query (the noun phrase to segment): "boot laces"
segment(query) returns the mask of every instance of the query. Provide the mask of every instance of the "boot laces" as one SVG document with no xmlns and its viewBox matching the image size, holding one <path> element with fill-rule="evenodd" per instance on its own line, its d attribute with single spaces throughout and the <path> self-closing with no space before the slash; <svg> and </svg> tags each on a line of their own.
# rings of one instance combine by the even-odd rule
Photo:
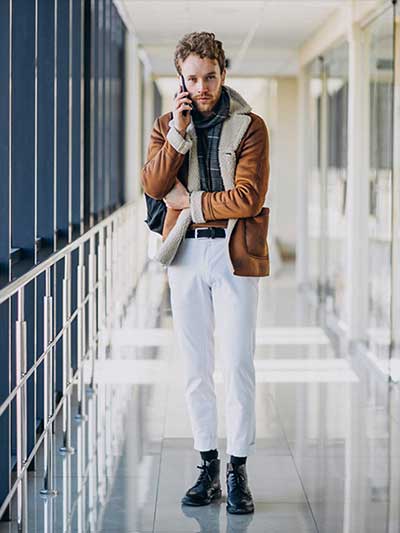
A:
<svg viewBox="0 0 400 533">
<path fill-rule="evenodd" d="M 205 464 L 201 465 L 197 465 L 197 468 L 201 470 L 201 472 L 198 479 L 196 483 L 196 485 L 203 482 L 204 480 L 208 480 L 210 483 L 212 480 L 212 478 L 209 472 L 208 468 L 209 467 Z"/>
<path fill-rule="evenodd" d="M 242 492 L 246 492 L 246 480 L 245 475 L 236 469 L 234 469 L 229 472 L 229 474 L 233 490 L 239 489 Z"/>
</svg>

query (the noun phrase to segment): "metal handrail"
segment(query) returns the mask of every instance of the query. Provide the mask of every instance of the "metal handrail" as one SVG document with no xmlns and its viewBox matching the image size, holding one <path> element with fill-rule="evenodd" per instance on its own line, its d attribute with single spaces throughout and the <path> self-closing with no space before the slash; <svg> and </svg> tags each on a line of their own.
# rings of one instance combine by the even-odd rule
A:
<svg viewBox="0 0 400 533">
<path fill-rule="evenodd" d="M 44 444 L 44 488 L 40 491 L 43 496 L 54 496 L 58 493 L 53 488 L 53 442 L 52 435 L 55 418 L 62 412 L 63 444 L 59 451 L 65 454 L 74 453 L 71 444 L 71 395 L 73 386 L 78 384 L 78 408 L 77 419 L 85 420 L 85 396 L 83 370 L 85 364 L 90 363 L 91 386 L 93 385 L 94 359 L 105 356 L 107 345 L 110 341 L 110 329 L 126 310 L 126 305 L 133 289 L 142 265 L 137 265 L 145 256 L 146 239 L 138 240 L 135 247 L 125 245 L 134 240 L 133 233 L 139 225 L 134 218 L 141 213 L 142 206 L 132 202 L 123 206 L 60 250 L 54 253 L 0 291 L 0 304 L 9 301 L 13 296 L 18 295 L 16 325 L 15 364 L 16 378 L 14 386 L 0 406 L 0 417 L 11 408 L 12 402 L 16 400 L 17 474 L 0 506 L 0 518 L 17 494 L 17 520 L 19 529 L 25 529 L 27 522 L 27 471 L 40 447 Z M 27 323 L 25 315 L 25 286 L 43 274 L 46 275 L 44 295 L 43 351 L 27 369 Z M 43 430 L 37 435 L 28 456 L 27 441 L 27 389 L 29 381 L 35 374 L 43 364 L 43 383 L 44 405 Z M 55 288 L 55 278 L 51 283 L 51 267 L 64 260 L 61 303 L 62 307 L 62 322 L 56 335 L 53 329 L 53 295 Z M 62 341 L 62 394 L 57 404 L 53 406 L 55 377 L 53 366 L 56 345 Z M 79 249 L 79 261 L 75 268 L 77 284 L 77 296 L 76 309 L 71 314 L 72 282 L 72 252 Z M 77 356 L 76 369 L 71 366 L 71 331 L 73 322 L 77 321 Z M 88 271 L 88 286 L 86 289 L 86 267 Z M 131 279 L 131 285 L 127 287 L 127 278 Z M 89 243 L 88 257 L 85 247 Z M 97 245 L 94 237 L 99 234 Z M 105 337 L 100 337 L 100 333 L 105 333 Z"/>
<path fill-rule="evenodd" d="M 132 209 L 134 203 L 130 202 L 120 207 L 113 213 L 91 228 L 61 249 L 55 252 L 15 280 L 11 282 L 0 291 L 0 305 L 18 292 L 19 289 L 23 287 L 39 275 L 46 271 L 50 267 L 78 248 L 87 241 L 104 227 L 109 225 L 112 222 L 126 210 Z"/>
<path fill-rule="evenodd" d="M 46 432 L 46 429 L 52 425 L 64 404 L 66 396 L 63 396 L 55 408 L 53 415 L 49 419 L 42 433 L 36 443 L 30 454 L 24 463 L 20 474 L 15 479 L 14 483 L 0 508 L 0 517 L 1 517 L 10 503 L 17 489 L 18 485 L 22 480 L 36 454 L 44 440 Z M 78 378 L 78 372 L 83 367 L 84 363 L 88 360 L 91 349 L 89 349 L 87 354 L 78 368 L 77 368 L 73 378 L 68 386 L 68 393 Z"/>
<path fill-rule="evenodd" d="M 62 327 L 56 337 L 50 343 L 40 356 L 30 368 L 24 375 L 8 396 L 0 406 L 0 416 L 2 415 L 15 397 L 19 388 L 23 386 L 37 369 L 44 360 L 48 353 L 56 346 L 57 342 L 61 339 L 63 335 L 72 323 L 80 311 L 88 301 L 91 293 L 89 292 L 88 294 L 81 304 L 77 308 L 71 316 L 67 321 L 64 327 Z M 100 283 L 98 281 L 94 288 L 96 289 Z"/>
</svg>

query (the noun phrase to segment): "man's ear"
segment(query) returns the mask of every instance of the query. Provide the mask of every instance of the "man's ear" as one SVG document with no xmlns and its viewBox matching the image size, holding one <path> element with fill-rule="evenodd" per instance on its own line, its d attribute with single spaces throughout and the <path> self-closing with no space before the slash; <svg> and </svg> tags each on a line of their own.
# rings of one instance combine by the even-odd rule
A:
<svg viewBox="0 0 400 533">
<path fill-rule="evenodd" d="M 223 70 L 221 75 L 222 83 L 226 82 L 225 81 L 226 73 L 226 68 L 223 69 L 225 70 Z"/>
</svg>

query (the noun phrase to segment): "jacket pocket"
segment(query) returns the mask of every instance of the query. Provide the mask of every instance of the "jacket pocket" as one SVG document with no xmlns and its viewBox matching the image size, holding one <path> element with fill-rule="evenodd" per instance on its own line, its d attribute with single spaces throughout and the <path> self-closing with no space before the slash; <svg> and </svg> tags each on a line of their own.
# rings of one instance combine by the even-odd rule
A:
<svg viewBox="0 0 400 533">
<path fill-rule="evenodd" d="M 246 218 L 244 227 L 245 233 L 245 243 L 248 254 L 255 258 L 269 258 L 269 253 L 267 240 L 269 221 L 269 215 L 270 207 L 263 207 L 259 214 L 253 217 Z"/>
</svg>

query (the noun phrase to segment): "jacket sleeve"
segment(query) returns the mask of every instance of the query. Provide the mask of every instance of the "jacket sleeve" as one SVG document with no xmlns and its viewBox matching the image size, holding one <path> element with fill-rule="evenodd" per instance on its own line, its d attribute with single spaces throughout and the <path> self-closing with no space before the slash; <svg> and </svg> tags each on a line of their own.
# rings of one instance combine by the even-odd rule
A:
<svg viewBox="0 0 400 533">
<path fill-rule="evenodd" d="M 268 188 L 270 168 L 269 157 L 269 135 L 267 127 L 261 117 L 255 115 L 244 138 L 235 173 L 235 185 L 233 189 L 217 192 L 198 191 L 191 194 L 191 210 L 192 220 L 197 223 L 213 220 L 232 218 L 244 218 L 257 215 L 262 208 Z"/>
<path fill-rule="evenodd" d="M 185 154 L 191 147 L 193 141 L 184 139 L 172 124 L 165 138 L 161 130 L 159 117 L 154 123 L 150 138 L 147 154 L 147 160 L 142 169 L 140 178 L 144 191 L 150 196 L 158 200 L 162 199 L 175 185 L 177 174 L 184 160 Z"/>
</svg>

